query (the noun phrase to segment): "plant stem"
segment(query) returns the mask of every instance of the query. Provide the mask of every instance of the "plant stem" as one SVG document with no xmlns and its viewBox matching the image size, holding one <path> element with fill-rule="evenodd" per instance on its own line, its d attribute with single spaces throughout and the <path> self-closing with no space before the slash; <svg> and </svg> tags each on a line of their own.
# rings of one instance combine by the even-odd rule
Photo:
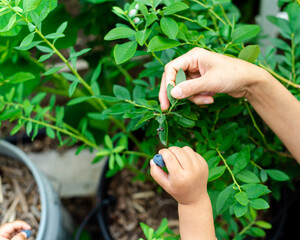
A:
<svg viewBox="0 0 300 240">
<path fill-rule="evenodd" d="M 217 147 L 216 150 L 218 154 L 222 160 L 224 164 L 229 172 L 232 178 L 234 183 L 238 188 L 240 192 L 243 192 L 240 186 L 237 182 L 233 173 L 232 172 L 232 171 L 228 165 L 225 159 Z"/>
<path fill-rule="evenodd" d="M 241 236 L 242 235 L 254 225 L 256 221 L 255 220 L 253 221 L 248 225 L 242 229 L 242 231 L 237 234 Z"/>
<path fill-rule="evenodd" d="M 210 31 L 215 32 L 214 30 L 206 26 L 201 25 L 197 20 L 194 20 L 183 16 L 176 14 L 174 14 L 172 15 L 178 18 L 183 19 L 190 22 L 195 23 L 207 30 Z"/>
<path fill-rule="evenodd" d="M 227 21 L 228 25 L 232 27 L 232 24 L 228 18 L 226 13 L 221 3 L 218 4 L 226 21 Z"/>
<path fill-rule="evenodd" d="M 258 132 L 262 138 L 264 143 L 265 144 L 268 149 L 269 147 L 264 135 L 258 126 L 251 111 L 249 106 L 247 102 L 245 100 L 244 103 L 247 109 L 252 121 L 255 128 Z"/>
<path fill-rule="evenodd" d="M 298 84 L 296 84 L 281 76 L 274 71 L 268 67 L 264 66 L 263 64 L 259 63 L 259 66 L 266 70 L 267 71 L 271 74 L 276 78 L 281 81 L 286 83 L 298 89 L 300 89 L 300 85 Z"/>
<path fill-rule="evenodd" d="M 225 25 L 227 25 L 225 21 L 221 18 L 220 17 L 214 10 L 203 3 L 197 0 L 191 0 L 196 3 L 197 3 L 203 7 L 209 10 L 209 12 L 213 14 L 217 19 Z"/>
<path fill-rule="evenodd" d="M 294 43 L 295 38 L 295 34 L 293 32 L 291 35 L 291 49 L 292 65 L 292 82 L 295 82 L 296 80 L 296 66 L 295 51 L 295 41 Z"/>
</svg>

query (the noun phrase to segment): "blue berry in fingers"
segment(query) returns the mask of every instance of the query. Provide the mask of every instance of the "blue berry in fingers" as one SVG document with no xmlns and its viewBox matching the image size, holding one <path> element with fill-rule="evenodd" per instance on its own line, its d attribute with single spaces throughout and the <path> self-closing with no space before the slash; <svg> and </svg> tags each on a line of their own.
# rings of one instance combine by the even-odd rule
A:
<svg viewBox="0 0 300 240">
<path fill-rule="evenodd" d="M 165 165 L 165 163 L 161 154 L 156 154 L 153 159 L 154 163 L 160 167 L 164 167 Z"/>
<path fill-rule="evenodd" d="M 25 230 L 21 231 L 24 232 L 26 235 L 28 239 L 31 235 L 31 231 L 29 230 Z"/>
</svg>

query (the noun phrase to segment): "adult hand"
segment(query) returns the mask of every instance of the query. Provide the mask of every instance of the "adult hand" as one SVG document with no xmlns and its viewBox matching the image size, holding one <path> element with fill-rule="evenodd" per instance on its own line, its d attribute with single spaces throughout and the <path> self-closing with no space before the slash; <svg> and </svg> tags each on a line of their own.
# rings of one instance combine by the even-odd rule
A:
<svg viewBox="0 0 300 240">
<path fill-rule="evenodd" d="M 196 104 L 210 104 L 214 101 L 213 97 L 215 93 L 227 93 L 234 97 L 247 97 L 248 88 L 262 78 L 266 71 L 253 64 L 251 64 L 245 61 L 209 51 L 201 48 L 194 48 L 194 49 L 172 61 L 165 66 L 165 70 L 162 79 L 159 97 L 162 110 L 167 110 L 169 107 L 169 101 L 167 95 L 167 87 L 169 83 L 176 87 L 171 92 L 171 94 L 174 98 L 179 99 L 187 98 Z M 176 74 L 180 69 L 184 70 L 187 76 L 188 81 L 183 82 L 176 86 L 175 83 Z"/>
<path fill-rule="evenodd" d="M 159 150 L 159 152 L 163 157 L 165 163 L 168 170 L 169 174 L 168 174 L 159 167 L 151 160 L 151 174 L 155 181 L 160 185 L 171 195 L 177 200 L 179 204 L 188 205 L 192 205 L 196 204 L 204 198 L 208 197 L 207 190 L 208 167 L 206 162 L 199 154 L 195 152 L 189 147 L 185 147 L 181 148 L 177 147 L 169 147 L 171 148 Z"/>
<path fill-rule="evenodd" d="M 15 221 L 10 223 L 5 224 L 0 227 L 0 240 L 26 240 L 27 238 L 26 233 L 20 231 L 25 230 L 29 230 L 32 228 L 26 222 L 22 221 Z"/>
</svg>

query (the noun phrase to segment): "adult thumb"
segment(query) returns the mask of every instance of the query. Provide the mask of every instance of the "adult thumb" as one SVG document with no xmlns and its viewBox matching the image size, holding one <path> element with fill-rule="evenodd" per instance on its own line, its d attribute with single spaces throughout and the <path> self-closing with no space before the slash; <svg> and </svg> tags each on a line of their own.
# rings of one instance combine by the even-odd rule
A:
<svg viewBox="0 0 300 240">
<path fill-rule="evenodd" d="M 203 92 L 213 92 L 212 86 L 210 86 L 210 80 L 208 80 L 209 76 L 207 73 L 206 75 L 202 76 L 202 77 L 184 81 L 174 87 L 171 92 L 172 97 L 176 98 L 177 99 L 183 99 L 194 95 Z"/>
<path fill-rule="evenodd" d="M 19 233 L 12 238 L 11 240 L 26 240 L 27 238 L 27 237 L 26 233 L 22 232 L 20 233 Z"/>
</svg>

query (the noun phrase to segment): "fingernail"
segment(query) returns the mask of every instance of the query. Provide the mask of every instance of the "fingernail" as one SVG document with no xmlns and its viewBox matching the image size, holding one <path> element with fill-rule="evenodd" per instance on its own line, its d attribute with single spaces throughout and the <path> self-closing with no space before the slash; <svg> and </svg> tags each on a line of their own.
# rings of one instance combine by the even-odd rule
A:
<svg viewBox="0 0 300 240">
<path fill-rule="evenodd" d="M 152 158 L 150 161 L 150 165 L 151 167 L 155 164 Z"/>
<path fill-rule="evenodd" d="M 183 95 L 182 91 L 180 87 L 174 87 L 171 91 L 171 95 L 175 98 L 181 98 Z"/>
<path fill-rule="evenodd" d="M 214 102 L 213 99 L 205 99 L 204 102 L 204 104 L 212 104 Z"/>
</svg>

